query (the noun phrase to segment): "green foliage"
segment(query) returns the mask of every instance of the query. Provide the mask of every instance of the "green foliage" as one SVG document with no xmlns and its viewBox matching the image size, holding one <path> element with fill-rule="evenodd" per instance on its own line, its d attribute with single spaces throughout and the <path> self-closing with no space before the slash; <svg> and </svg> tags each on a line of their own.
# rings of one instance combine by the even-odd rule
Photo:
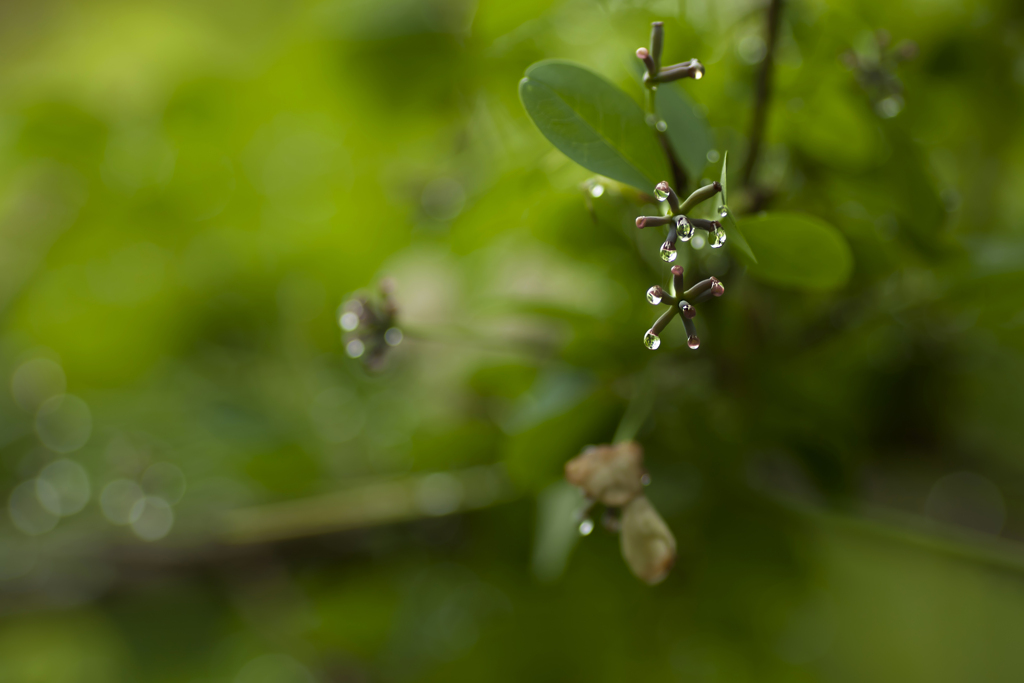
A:
<svg viewBox="0 0 1024 683">
<path fill-rule="evenodd" d="M 690 178 L 699 178 L 707 163 L 707 154 L 713 148 L 714 140 L 706 119 L 695 107 L 693 103 L 678 83 L 669 83 L 658 87 L 656 101 L 656 113 L 667 125 L 666 135 L 677 157 Z"/>
<path fill-rule="evenodd" d="M 844 286 L 852 272 L 853 260 L 849 247 L 839 231 L 822 220 L 810 215 L 790 212 L 774 212 L 742 220 L 750 241 L 760 258 L 749 270 L 753 276 L 767 283 L 781 287 L 814 290 L 831 290 Z"/>
<path fill-rule="evenodd" d="M 744 234 L 737 224 L 728 203 L 728 151 L 723 156 L 722 167 L 720 177 L 721 192 L 720 199 L 720 206 L 726 208 L 727 212 L 719 212 L 722 224 L 729 238 L 728 244 L 731 250 L 738 252 L 740 257 L 757 265 L 757 259 L 751 247 Z"/>
<path fill-rule="evenodd" d="M 564 61 L 545 61 L 531 66 L 519 86 L 520 97 L 533 121 L 549 141 L 569 157 L 587 169 L 646 191 L 668 175 L 668 166 L 654 133 L 645 122 L 642 110 L 622 91 L 583 67 Z"/>
<path fill-rule="evenodd" d="M 0 4 L 0 544 L 0 681 L 41 683 L 593 681 L 651 680 L 780 683 L 1017 681 L 1024 666 L 1024 567 L 1021 563 L 1024 383 L 1024 107 L 1019 2 L 785 2 L 763 156 L 749 188 L 742 183 L 763 15 L 728 3 L 681 2 L 678 18 L 652 13 L 675 4 L 385 0 L 344 2 L 64 3 L 16 1 Z M 666 63 L 700 57 L 707 76 L 679 87 L 706 118 L 712 149 L 729 157 L 727 200 L 758 262 L 746 261 L 727 222 L 728 249 L 679 249 L 688 278 L 721 277 L 728 290 L 696 317 L 703 345 L 689 352 L 681 325 L 667 328 L 657 355 L 639 341 L 653 315 L 644 290 L 670 282 L 657 252 L 665 231 L 635 229 L 634 217 L 659 213 L 647 175 L 641 188 L 600 180 L 539 136 L 515 89 L 530 63 L 561 56 L 600 72 L 639 108 L 641 92 L 627 66 L 655 18 L 666 20 Z M 630 412 L 652 481 L 646 492 L 677 537 L 680 556 L 671 576 L 654 590 L 636 581 L 622 562 L 617 538 L 600 528 L 581 540 L 565 522 L 547 526 L 548 490 L 585 444 L 607 442 Z M 392 276 L 404 339 L 376 374 L 344 355 L 336 308 L 354 292 Z M 187 482 L 167 537 L 145 542 L 128 518 L 114 524 L 101 504 L 108 485 L 125 481 L 172 500 L 149 469 L 172 464 Z M 886 119 L 842 54 L 879 55 L 875 29 L 918 43 L 919 57 L 897 68 L 904 108 Z M 55 490 L 35 483 L 57 461 L 79 465 L 91 484 L 84 507 L 58 519 L 41 506 Z M 294 527 L 287 541 L 234 544 L 221 535 L 226 512 L 251 509 Z M 325 500 L 318 522 L 404 505 L 404 521 L 327 534 L 310 531 L 305 505 Z M 86 434 L 82 448 L 59 454 L 40 404 L 64 390 L 83 400 L 90 415 L 59 413 L 69 434 Z M 481 507 L 437 515 L 460 489 L 460 468 L 479 468 L 516 488 L 496 499 L 483 476 L 460 492 Z M 814 290 L 758 274 L 812 265 Z M 30 537 L 12 521 L 25 502 L 47 525 Z M 810 245 L 783 239 L 787 226 L 814 223 Z M 397 501 L 378 492 L 420 481 L 433 483 Z M 688 182 L 720 178 L 712 162 Z M 828 244 L 832 272 L 817 266 Z"/>
</svg>

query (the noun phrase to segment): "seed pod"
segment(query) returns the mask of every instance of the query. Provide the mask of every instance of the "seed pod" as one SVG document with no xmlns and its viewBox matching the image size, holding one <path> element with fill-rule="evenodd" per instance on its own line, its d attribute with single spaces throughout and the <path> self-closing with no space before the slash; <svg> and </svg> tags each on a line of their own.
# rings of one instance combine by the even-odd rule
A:
<svg viewBox="0 0 1024 683">
<path fill-rule="evenodd" d="M 634 442 L 626 442 L 611 445 L 593 446 L 565 464 L 565 477 L 569 483 L 580 488 L 587 497 L 611 507 L 619 507 L 623 506 L 640 494 L 643 488 L 642 480 L 644 473 L 642 463 L 643 458 L 641 446 Z"/>
<path fill-rule="evenodd" d="M 666 578 L 676 558 L 676 541 L 670 529 L 646 497 L 638 496 L 627 505 L 622 510 L 620 543 L 622 554 L 631 571 L 639 578 L 650 585 L 655 585 Z"/>
</svg>

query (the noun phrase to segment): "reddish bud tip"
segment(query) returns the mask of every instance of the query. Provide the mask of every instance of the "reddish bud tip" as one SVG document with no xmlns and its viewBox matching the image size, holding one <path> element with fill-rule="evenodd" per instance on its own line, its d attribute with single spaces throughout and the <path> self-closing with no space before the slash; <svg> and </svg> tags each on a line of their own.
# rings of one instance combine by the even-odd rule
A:
<svg viewBox="0 0 1024 683">
<path fill-rule="evenodd" d="M 696 315 L 696 311 L 694 307 L 688 304 L 686 304 L 681 307 L 681 314 L 688 319 L 693 319 Z"/>
<path fill-rule="evenodd" d="M 644 47 L 641 47 L 636 50 L 636 55 L 639 59 L 644 60 L 648 58 L 649 54 L 648 49 Z"/>
<path fill-rule="evenodd" d="M 671 188 L 667 181 L 661 181 L 656 187 L 655 189 L 662 192 L 668 193 L 671 189 Z"/>
<path fill-rule="evenodd" d="M 713 296 L 718 297 L 722 296 L 724 293 L 724 286 L 721 282 L 716 282 L 712 284 L 711 290 L 710 290 Z"/>
<path fill-rule="evenodd" d="M 716 193 L 717 192 L 721 192 L 722 188 L 722 187 L 719 181 L 713 181 L 712 185 Z"/>
<path fill-rule="evenodd" d="M 646 226 L 646 218 L 641 216 L 636 218 L 636 227 L 642 229 Z"/>
<path fill-rule="evenodd" d="M 684 273 L 682 266 L 676 265 L 671 267 L 671 271 L 673 275 L 680 276 Z"/>
</svg>

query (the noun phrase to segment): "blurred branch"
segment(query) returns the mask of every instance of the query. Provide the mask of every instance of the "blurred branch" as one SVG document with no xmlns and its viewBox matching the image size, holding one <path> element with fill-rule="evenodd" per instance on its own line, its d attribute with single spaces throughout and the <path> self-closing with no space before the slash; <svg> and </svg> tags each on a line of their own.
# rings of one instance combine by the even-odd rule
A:
<svg viewBox="0 0 1024 683">
<path fill-rule="evenodd" d="M 767 17 L 767 29 L 766 52 L 757 78 L 755 107 L 751 127 L 749 148 L 741 176 L 743 186 L 749 188 L 752 183 L 753 174 L 762 147 L 769 103 L 770 104 L 775 51 L 782 7 L 782 0 L 770 0 Z"/>
<path fill-rule="evenodd" d="M 517 495 L 500 466 L 481 466 L 457 471 L 416 475 L 385 481 L 379 481 L 320 496 L 229 511 L 220 520 L 219 536 L 228 543 L 237 544 L 265 543 L 412 520 L 425 517 L 438 517 L 482 508 L 512 500 Z"/>
<path fill-rule="evenodd" d="M 1024 574 L 1024 545 L 1018 542 L 965 529 L 941 524 L 928 519 L 889 508 L 865 505 L 860 507 L 864 516 L 843 515 L 826 511 L 816 506 L 790 497 L 772 493 L 770 497 L 787 508 L 811 519 L 817 523 L 826 524 L 870 537 L 884 539 L 933 553 L 1014 572 Z"/>
<path fill-rule="evenodd" d="M 655 402 L 654 381 L 654 369 L 655 361 L 652 360 L 636 380 L 632 397 L 613 437 L 613 443 L 619 443 L 633 440 L 648 418 Z"/>
</svg>

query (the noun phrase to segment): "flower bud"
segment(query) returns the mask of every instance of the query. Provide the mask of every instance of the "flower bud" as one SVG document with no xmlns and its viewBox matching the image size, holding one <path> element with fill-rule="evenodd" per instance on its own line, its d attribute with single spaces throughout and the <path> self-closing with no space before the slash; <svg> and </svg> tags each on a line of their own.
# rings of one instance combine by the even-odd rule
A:
<svg viewBox="0 0 1024 683">
<path fill-rule="evenodd" d="M 642 464 L 642 447 L 634 442 L 625 442 L 611 445 L 593 446 L 565 464 L 565 477 L 569 483 L 580 488 L 587 497 L 608 506 L 621 507 L 640 494 L 643 488 L 642 479 L 644 472 Z"/>
<path fill-rule="evenodd" d="M 651 77 L 655 76 L 657 72 L 657 67 L 654 60 L 650 54 L 647 48 L 642 47 L 637 49 L 636 54 L 637 58 L 643 62 L 647 70 L 647 74 Z"/>
<path fill-rule="evenodd" d="M 667 181 L 661 181 L 655 188 L 654 192 L 656 197 L 659 201 L 663 201 L 667 200 L 671 209 L 673 214 L 681 213 L 679 201 L 678 197 Z"/>
<path fill-rule="evenodd" d="M 673 223 L 673 218 L 669 216 L 641 216 L 636 219 L 636 227 L 642 229 L 651 226 L 658 226 L 667 225 Z"/>
<path fill-rule="evenodd" d="M 620 544 L 623 557 L 633 574 L 650 585 L 658 584 L 666 578 L 676 558 L 676 541 L 670 529 L 645 496 L 638 496 L 623 508 L 621 520 Z"/>
<path fill-rule="evenodd" d="M 677 265 L 670 268 L 673 276 L 673 284 L 677 295 L 681 295 L 685 288 L 684 283 L 684 269 L 680 266 Z"/>
</svg>

